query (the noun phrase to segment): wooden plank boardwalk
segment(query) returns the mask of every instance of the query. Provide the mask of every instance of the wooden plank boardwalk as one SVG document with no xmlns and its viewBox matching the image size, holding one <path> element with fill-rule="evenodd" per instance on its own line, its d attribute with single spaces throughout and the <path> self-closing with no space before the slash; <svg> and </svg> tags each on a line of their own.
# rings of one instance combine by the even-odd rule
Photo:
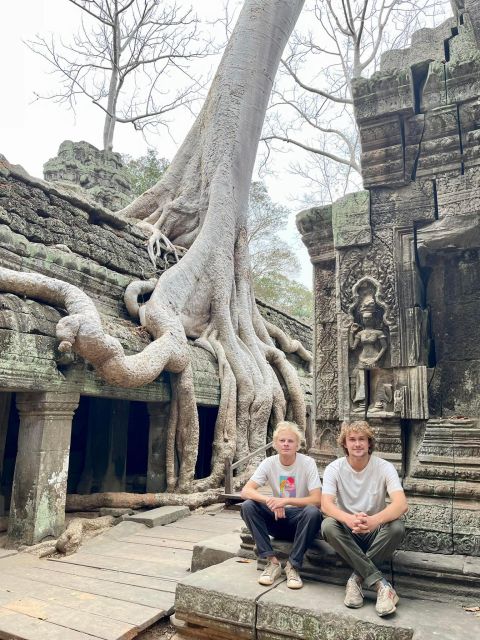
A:
<svg viewBox="0 0 480 640">
<path fill-rule="evenodd" d="M 0 640 L 129 640 L 161 618 L 170 615 L 173 611 L 176 583 L 189 573 L 194 543 L 216 536 L 241 530 L 242 524 L 239 512 L 213 511 L 187 517 L 172 524 L 151 528 L 138 523 L 125 521 L 99 536 L 90 540 L 75 554 L 56 560 L 38 559 L 24 553 L 0 558 Z"/>
</svg>

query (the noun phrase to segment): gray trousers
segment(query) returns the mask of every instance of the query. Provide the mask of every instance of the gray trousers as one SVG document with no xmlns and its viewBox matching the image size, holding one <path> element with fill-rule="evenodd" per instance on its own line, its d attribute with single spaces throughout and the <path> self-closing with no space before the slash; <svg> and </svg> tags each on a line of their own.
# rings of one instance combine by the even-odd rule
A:
<svg viewBox="0 0 480 640">
<path fill-rule="evenodd" d="M 362 577 L 367 588 L 372 586 L 383 577 L 376 565 L 390 559 L 403 538 L 405 529 L 403 520 L 396 520 L 382 525 L 372 532 L 365 534 L 355 534 L 345 525 L 331 517 L 326 517 L 322 523 L 321 529 L 324 540 L 328 542 L 342 558 L 358 575 Z"/>
</svg>

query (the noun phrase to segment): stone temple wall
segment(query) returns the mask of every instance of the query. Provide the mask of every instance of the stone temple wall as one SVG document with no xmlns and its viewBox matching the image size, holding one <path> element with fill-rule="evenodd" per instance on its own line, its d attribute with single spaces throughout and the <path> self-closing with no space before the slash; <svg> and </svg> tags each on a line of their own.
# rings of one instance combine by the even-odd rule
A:
<svg viewBox="0 0 480 640">
<path fill-rule="evenodd" d="M 477 15 L 460 9 L 455 18 L 413 37 L 411 49 L 385 54 L 382 69 L 370 78 L 353 81 L 354 106 L 362 145 L 361 163 L 365 191 L 349 195 L 332 204 L 299 213 L 297 223 L 314 265 L 315 299 L 313 416 L 316 422 L 312 452 L 321 468 L 340 454 L 334 442 L 342 420 L 367 419 L 377 432 L 379 454 L 395 463 L 410 502 L 404 547 L 407 551 L 480 557 L 480 254 L 480 47 Z"/>
</svg>

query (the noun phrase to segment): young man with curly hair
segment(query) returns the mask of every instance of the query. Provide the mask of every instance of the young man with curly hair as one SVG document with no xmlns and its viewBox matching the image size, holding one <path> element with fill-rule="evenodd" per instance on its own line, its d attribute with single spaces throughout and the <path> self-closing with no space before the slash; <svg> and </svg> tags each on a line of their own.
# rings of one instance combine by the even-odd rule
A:
<svg viewBox="0 0 480 640">
<path fill-rule="evenodd" d="M 326 467 L 323 480 L 322 511 L 325 517 L 322 524 L 322 536 L 354 571 L 347 582 L 344 603 L 349 608 L 360 608 L 363 604 L 362 584 L 377 591 L 376 612 L 382 617 L 394 612 L 399 599 L 394 589 L 387 581 L 377 567 L 381 562 L 390 559 L 404 535 L 404 524 L 401 517 L 409 508 L 397 472 L 391 463 L 372 454 L 375 442 L 374 433 L 366 421 L 343 423 L 338 440 L 346 455 L 332 462 Z M 386 504 L 387 493 L 391 502 Z"/>
<path fill-rule="evenodd" d="M 272 548 L 270 536 L 294 541 L 285 568 L 288 588 L 299 589 L 304 585 L 298 571 L 302 565 L 304 553 L 312 543 L 320 528 L 321 520 L 320 506 L 321 498 L 321 483 L 315 461 L 311 458 L 298 452 L 303 437 L 295 423 L 284 421 L 278 424 L 273 436 L 274 446 L 278 453 L 263 460 L 243 489 L 241 494 L 245 501 L 242 505 L 242 516 L 254 539 L 259 557 L 267 559 L 267 565 L 257 581 L 262 585 L 271 586 L 282 573 L 282 567 Z M 271 487 L 274 496 L 267 496 L 259 492 L 258 488 L 267 484 Z"/>
</svg>

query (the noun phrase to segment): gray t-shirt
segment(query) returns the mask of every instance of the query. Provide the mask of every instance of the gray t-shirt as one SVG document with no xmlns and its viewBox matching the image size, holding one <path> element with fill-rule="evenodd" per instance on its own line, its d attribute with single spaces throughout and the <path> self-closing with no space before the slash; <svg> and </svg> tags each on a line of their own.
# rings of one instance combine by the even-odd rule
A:
<svg viewBox="0 0 480 640">
<path fill-rule="evenodd" d="M 335 496 L 337 505 L 342 510 L 349 513 L 356 513 L 363 512 L 369 515 L 373 515 L 383 510 L 386 506 L 385 500 L 387 492 L 390 496 L 393 491 L 403 490 L 395 467 L 389 462 L 372 454 L 366 467 L 360 472 L 355 471 L 349 463 L 346 457 L 339 458 L 328 465 L 325 470 L 323 478 L 323 493 Z"/>
<path fill-rule="evenodd" d="M 291 466 L 283 466 L 280 462 L 280 458 L 279 454 L 269 457 L 262 461 L 250 479 L 258 485 L 263 486 L 267 484 L 270 486 L 275 497 L 292 497 L 301 498 L 309 496 L 311 490 L 321 488 L 321 483 L 317 467 L 315 461 L 311 458 L 303 454 L 297 453 L 295 461 Z"/>
</svg>

